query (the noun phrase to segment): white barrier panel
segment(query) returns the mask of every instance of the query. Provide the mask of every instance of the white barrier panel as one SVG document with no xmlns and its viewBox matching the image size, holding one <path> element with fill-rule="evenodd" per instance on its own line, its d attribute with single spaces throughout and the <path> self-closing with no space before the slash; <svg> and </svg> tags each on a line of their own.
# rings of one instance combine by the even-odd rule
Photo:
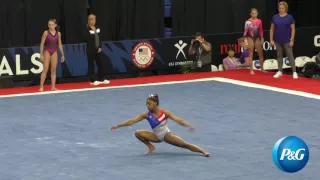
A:
<svg viewBox="0 0 320 180">
<path fill-rule="evenodd" d="M 278 64 L 276 59 L 266 59 L 264 62 L 264 69 L 267 70 L 277 70 L 278 68 Z"/>
<path fill-rule="evenodd" d="M 264 62 L 264 69 L 267 70 L 277 70 L 278 68 L 278 63 L 276 59 L 266 59 Z M 282 68 L 284 69 L 291 68 L 290 61 L 289 63 L 288 57 L 284 57 L 286 58 L 283 58 L 283 64 Z"/>
<path fill-rule="evenodd" d="M 211 71 L 214 72 L 218 71 L 218 70 L 217 66 L 213 65 L 211 65 Z"/>
<path fill-rule="evenodd" d="M 300 68 L 304 66 L 307 62 L 316 62 L 316 56 L 314 56 L 311 58 L 307 56 L 300 56 L 295 59 L 295 61 L 296 67 Z M 278 68 L 278 63 L 276 59 L 266 59 L 264 62 L 264 69 L 267 70 L 277 70 Z M 283 58 L 283 69 L 286 69 L 291 68 L 290 61 L 289 63 L 288 57 L 284 57 L 286 58 Z M 253 63 L 253 69 L 256 70 L 261 70 L 261 68 L 259 60 L 254 60 Z M 219 71 L 221 71 L 223 70 L 223 66 L 221 63 L 219 66 Z"/>
<path fill-rule="evenodd" d="M 302 67 L 308 62 L 312 62 L 312 59 L 306 56 L 300 56 L 295 59 L 296 67 L 302 68 L 300 67 Z"/>
</svg>

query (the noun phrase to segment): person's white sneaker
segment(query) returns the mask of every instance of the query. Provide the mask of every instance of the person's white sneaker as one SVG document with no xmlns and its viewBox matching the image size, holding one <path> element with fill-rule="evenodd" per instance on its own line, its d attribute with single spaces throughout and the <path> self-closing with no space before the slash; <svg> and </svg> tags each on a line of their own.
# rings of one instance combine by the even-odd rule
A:
<svg viewBox="0 0 320 180">
<path fill-rule="evenodd" d="M 295 71 L 293 74 L 293 79 L 298 79 L 298 75 Z"/>
<path fill-rule="evenodd" d="M 277 78 L 278 78 L 282 76 L 282 72 L 279 71 L 272 77 Z"/>
<path fill-rule="evenodd" d="M 109 84 L 110 82 L 110 81 L 106 79 L 103 81 L 100 82 L 103 84 Z"/>
<path fill-rule="evenodd" d="M 96 86 L 100 84 L 100 82 L 98 81 L 94 81 L 92 84 L 92 82 L 89 84 Z"/>
</svg>

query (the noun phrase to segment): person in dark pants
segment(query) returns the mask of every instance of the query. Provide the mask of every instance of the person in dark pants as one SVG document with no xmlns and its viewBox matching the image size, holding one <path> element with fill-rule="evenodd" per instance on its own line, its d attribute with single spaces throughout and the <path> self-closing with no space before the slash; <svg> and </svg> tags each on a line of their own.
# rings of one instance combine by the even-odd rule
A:
<svg viewBox="0 0 320 180">
<path fill-rule="evenodd" d="M 287 13 L 288 9 L 288 5 L 286 2 L 282 1 L 278 4 L 279 13 L 273 16 L 270 31 L 270 42 L 271 46 L 276 46 L 277 55 L 278 67 L 278 71 L 274 76 L 274 78 L 280 78 L 282 75 L 283 58 L 284 54 L 288 57 L 289 62 L 292 69 L 294 79 L 298 79 L 298 75 L 296 71 L 295 59 L 294 58 L 293 51 L 295 32 L 295 21 L 293 17 L 289 14 Z"/>
<path fill-rule="evenodd" d="M 202 34 L 198 32 L 195 36 L 195 39 L 191 41 L 191 44 L 189 50 L 189 55 L 194 55 L 196 54 L 198 62 L 197 63 L 197 72 L 211 72 L 211 50 L 211 44 L 205 40 Z M 198 41 L 200 45 L 199 46 L 197 50 L 194 46 L 195 41 Z"/>
<path fill-rule="evenodd" d="M 91 13 L 88 17 L 88 23 L 85 29 L 84 33 L 84 37 L 86 44 L 86 50 L 88 61 L 88 75 L 90 79 L 91 85 L 109 84 L 111 82 L 104 78 L 104 72 L 103 65 L 100 55 L 101 57 L 102 46 L 102 42 L 99 36 L 100 32 L 100 28 L 95 25 L 96 23 L 96 16 L 92 14 Z M 95 60 L 98 67 L 98 77 L 96 80 L 95 75 Z"/>
</svg>

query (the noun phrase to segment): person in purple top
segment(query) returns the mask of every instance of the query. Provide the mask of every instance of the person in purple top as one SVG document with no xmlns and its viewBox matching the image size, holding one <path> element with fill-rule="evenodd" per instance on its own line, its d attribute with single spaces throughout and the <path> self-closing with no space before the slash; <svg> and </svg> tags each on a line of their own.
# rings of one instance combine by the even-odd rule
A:
<svg viewBox="0 0 320 180">
<path fill-rule="evenodd" d="M 45 89 L 43 88 L 46 77 L 50 65 L 51 67 L 51 82 L 52 86 L 51 90 L 57 90 L 55 86 L 56 82 L 56 70 L 58 62 L 58 58 L 56 50 L 59 48 L 61 55 L 61 62 L 63 63 L 65 60 L 62 43 L 61 38 L 61 34 L 59 31 L 59 27 L 58 27 L 55 19 L 50 19 L 48 22 L 48 27 L 49 29 L 45 31 L 44 32 L 41 39 L 40 48 L 40 59 L 43 64 L 43 70 L 41 74 L 40 83 L 40 87 L 39 91 L 41 92 Z"/>
<path fill-rule="evenodd" d="M 224 70 L 232 70 L 237 69 L 239 68 L 241 64 L 239 59 L 233 55 L 235 55 L 235 49 L 231 46 L 229 46 L 228 49 L 228 55 L 227 57 L 223 59 L 223 64 Z"/>
<path fill-rule="evenodd" d="M 288 5 L 286 2 L 282 1 L 279 4 L 278 9 L 279 7 L 279 13 L 273 16 L 270 31 L 270 42 L 271 46 L 276 46 L 277 55 L 278 67 L 278 71 L 274 76 L 274 78 L 278 78 L 282 76 L 283 56 L 284 51 L 286 55 L 287 56 L 291 66 L 293 73 L 293 78 L 297 80 L 298 76 L 296 72 L 295 60 L 293 55 L 293 51 L 292 49 L 294 45 L 295 29 L 295 21 L 293 17 L 289 14 L 287 13 L 288 9 Z"/>
<path fill-rule="evenodd" d="M 246 38 L 244 37 L 243 37 L 239 39 L 240 44 L 243 49 L 243 51 L 239 59 L 235 57 L 234 58 L 235 49 L 231 46 L 228 47 L 228 57 L 226 57 L 223 61 L 224 70 L 231 70 L 236 69 L 249 67 L 250 61 L 250 51 L 246 42 Z"/>
<path fill-rule="evenodd" d="M 228 55 L 227 57 L 223 59 L 223 64 L 224 70 L 231 70 L 238 69 L 243 67 L 247 67 L 249 65 L 247 65 L 249 61 L 249 50 L 247 49 L 246 48 L 242 54 L 241 53 L 240 59 L 234 56 L 235 54 L 235 49 L 231 46 L 229 46 L 228 49 Z"/>
<path fill-rule="evenodd" d="M 239 39 L 241 47 L 244 49 L 240 57 L 240 61 L 243 66 L 243 67 L 247 67 L 249 65 L 250 57 L 250 52 L 248 46 L 249 45 L 245 43 L 246 39 L 245 38 L 241 38 Z"/>
</svg>

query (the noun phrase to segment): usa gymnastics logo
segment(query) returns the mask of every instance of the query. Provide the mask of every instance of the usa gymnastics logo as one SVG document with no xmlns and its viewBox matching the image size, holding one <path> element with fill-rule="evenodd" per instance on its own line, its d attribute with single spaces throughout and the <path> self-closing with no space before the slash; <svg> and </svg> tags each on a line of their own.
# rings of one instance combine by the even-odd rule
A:
<svg viewBox="0 0 320 180">
<path fill-rule="evenodd" d="M 288 173 L 293 173 L 297 172 L 301 170 L 305 167 L 308 162 L 309 158 L 309 151 L 308 147 L 305 142 L 301 139 L 295 136 L 287 136 L 278 140 L 275 144 L 272 150 L 272 154 L 273 160 L 276 166 L 281 170 Z"/>
</svg>

